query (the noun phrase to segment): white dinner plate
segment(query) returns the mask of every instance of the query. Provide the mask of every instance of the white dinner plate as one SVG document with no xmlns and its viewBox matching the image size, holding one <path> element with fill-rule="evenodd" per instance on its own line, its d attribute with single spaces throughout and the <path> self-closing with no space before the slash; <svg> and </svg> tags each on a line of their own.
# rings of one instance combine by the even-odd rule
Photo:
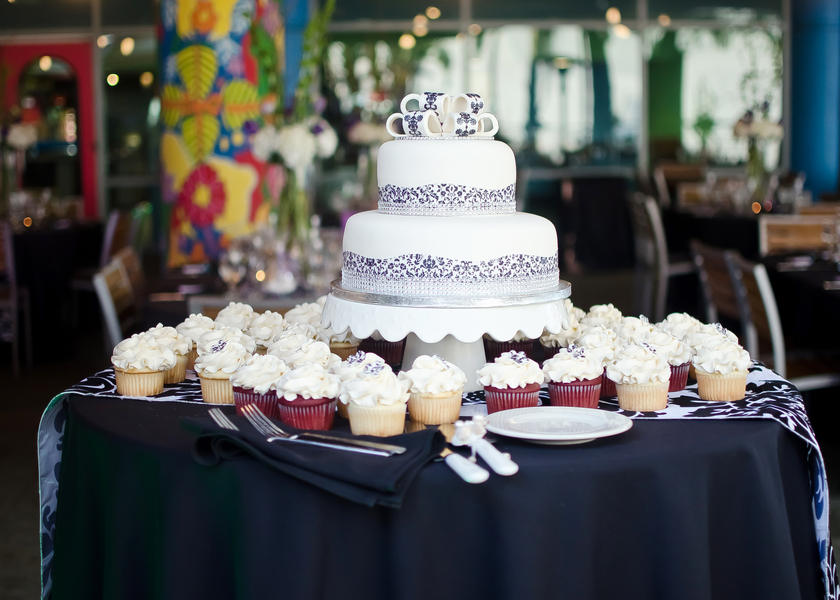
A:
<svg viewBox="0 0 840 600">
<path fill-rule="evenodd" d="M 632 420 L 620 414 L 595 409 L 553 406 L 536 407 L 506 410 L 490 414 L 487 418 L 487 430 L 500 435 L 522 439 L 534 443 L 556 445 L 581 444 L 600 438 L 620 434 L 632 427 Z"/>
</svg>

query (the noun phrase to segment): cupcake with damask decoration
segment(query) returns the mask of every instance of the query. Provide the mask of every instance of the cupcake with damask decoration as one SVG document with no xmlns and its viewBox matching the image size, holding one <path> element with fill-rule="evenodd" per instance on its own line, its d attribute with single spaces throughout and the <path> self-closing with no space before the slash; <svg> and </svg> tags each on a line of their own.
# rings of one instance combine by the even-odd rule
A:
<svg viewBox="0 0 840 600">
<path fill-rule="evenodd" d="M 455 422 L 459 419 L 464 384 L 466 383 L 466 376 L 461 369 L 438 356 L 421 355 L 416 358 L 410 370 L 399 373 L 398 378 L 405 383 L 409 392 L 408 407 L 410 418 L 425 424 L 436 425 Z"/>
<path fill-rule="evenodd" d="M 223 340 L 236 342 L 244 346 L 248 354 L 253 354 L 256 350 L 256 345 L 253 339 L 242 331 L 240 329 L 217 324 L 215 329 L 201 335 L 197 344 L 197 354 L 199 357 L 206 352 L 208 348 Z"/>
<path fill-rule="evenodd" d="M 551 405 L 559 406 L 568 406 L 588 408 L 597 408 L 600 396 L 600 391 L 603 368 L 601 360 L 593 355 L 587 354 L 585 348 L 570 344 L 567 348 L 562 348 L 550 359 L 543 363 L 543 372 L 548 386 Z"/>
<path fill-rule="evenodd" d="M 234 401 L 237 414 L 242 415 L 241 409 L 245 404 L 254 404 L 267 416 L 274 418 L 279 418 L 276 389 L 279 379 L 290 370 L 281 360 L 274 356 L 254 354 L 232 374 L 230 379 L 233 390 Z"/>
<path fill-rule="evenodd" d="M 692 353 L 689 346 L 668 332 L 657 329 L 645 337 L 645 342 L 650 346 L 660 355 L 666 358 L 671 370 L 669 392 L 675 392 L 685 390 Z"/>
<path fill-rule="evenodd" d="M 299 429 L 327 430 L 332 428 L 335 414 L 336 398 L 338 397 L 340 380 L 338 376 L 331 373 L 321 365 L 313 363 L 302 363 L 284 374 L 276 384 L 279 414 L 281 421 Z"/>
<path fill-rule="evenodd" d="M 206 333 L 215 329 L 215 322 L 210 318 L 199 313 L 195 314 L 191 314 L 184 322 L 175 327 L 177 332 L 190 338 L 193 342 L 192 349 L 188 357 L 186 368 L 193 369 L 195 360 L 198 356 L 197 352 L 198 342 L 201 336 Z"/>
<path fill-rule="evenodd" d="M 584 328 L 576 341 L 576 345 L 581 346 L 587 350 L 587 354 L 593 355 L 601 360 L 603 367 L 602 383 L 600 392 L 601 398 L 616 396 L 615 382 L 608 378 L 606 372 L 606 368 L 614 359 L 617 346 L 616 332 L 601 325 Z"/>
<path fill-rule="evenodd" d="M 196 361 L 195 369 L 200 381 L 203 400 L 208 403 L 219 404 L 234 404 L 233 388 L 230 379 L 237 369 L 246 363 L 251 356 L 244 345 L 232 340 L 220 339 L 202 347 L 202 351 Z"/>
<path fill-rule="evenodd" d="M 147 333 L 136 334 L 129 338 L 120 342 L 114 349 L 111 359 L 115 373 L 117 392 L 122 395 L 144 397 L 160 394 L 163 390 L 165 372 L 176 365 L 176 357 L 170 346 Z"/>
<path fill-rule="evenodd" d="M 503 353 L 512 351 L 524 353 L 530 359 L 533 354 L 534 340 L 527 337 L 521 332 L 517 332 L 511 340 L 503 341 L 496 340 L 488 334 L 483 335 L 486 360 L 490 361 L 502 355 Z"/>
<path fill-rule="evenodd" d="M 555 334 L 544 331 L 543 335 L 539 338 L 544 352 L 545 360 L 549 359 L 562 349 L 568 347 L 573 344 L 582 333 L 582 328 L 576 317 L 570 314 L 570 324 L 569 328 L 563 329 L 559 332 Z"/>
<path fill-rule="evenodd" d="M 339 400 L 347 405 L 351 429 L 353 435 L 370 435 L 382 437 L 402 434 L 405 424 L 406 406 L 409 395 L 405 383 L 400 381 L 394 373 L 383 363 L 370 363 L 354 378 L 341 382 Z"/>
<path fill-rule="evenodd" d="M 607 367 L 607 377 L 616 384 L 617 395 L 620 408 L 624 410 L 646 412 L 662 410 L 667 408 L 671 369 L 665 357 L 658 355 L 654 349 L 644 342 L 640 344 L 630 344 L 619 349 L 614 359 Z"/>
<path fill-rule="evenodd" d="M 384 363 L 389 371 L 391 367 L 385 363 L 381 357 L 371 352 L 365 352 L 360 350 L 346 359 L 338 365 L 332 367 L 331 371 L 338 376 L 342 382 L 351 380 L 360 375 L 364 369 L 366 365 L 374 363 Z M 338 401 L 337 406 L 338 414 L 343 418 L 349 418 L 346 404 Z"/>
<path fill-rule="evenodd" d="M 539 393 L 540 385 L 545 378 L 539 364 L 530 359 L 522 352 L 510 351 L 503 354 L 495 359 L 493 363 L 488 363 L 477 372 L 478 383 L 484 387 L 488 413 L 517 408 L 534 407 L 539 404 Z"/>
</svg>

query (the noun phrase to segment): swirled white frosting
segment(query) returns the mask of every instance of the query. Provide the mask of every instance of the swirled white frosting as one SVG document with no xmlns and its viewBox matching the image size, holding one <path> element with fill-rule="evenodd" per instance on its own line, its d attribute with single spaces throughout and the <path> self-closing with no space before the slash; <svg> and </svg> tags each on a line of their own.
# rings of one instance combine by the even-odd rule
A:
<svg viewBox="0 0 840 600">
<path fill-rule="evenodd" d="M 544 331 L 542 336 L 539 338 L 542 345 L 546 347 L 568 347 L 578 339 L 582 332 L 582 327 L 576 317 L 570 315 L 570 327 L 567 329 L 563 329 L 558 333 L 554 334 Z"/>
<path fill-rule="evenodd" d="M 574 318 L 578 321 L 586 316 L 586 312 L 584 310 L 573 305 L 572 301 L 567 297 L 564 301 L 567 312 L 570 318 Z"/>
<path fill-rule="evenodd" d="M 587 314 L 579 320 L 580 325 L 585 328 L 598 327 L 602 327 L 608 329 L 612 329 L 618 325 L 618 321 L 614 321 L 600 316 Z"/>
<path fill-rule="evenodd" d="M 307 339 L 298 347 L 285 350 L 273 349 L 270 353 L 284 361 L 290 368 L 294 368 L 304 363 L 316 363 L 328 369 L 331 369 L 341 363 L 341 359 L 330 352 L 329 345 L 321 341 Z"/>
<path fill-rule="evenodd" d="M 283 316 L 281 314 L 267 310 L 264 313 L 255 315 L 250 324 L 247 330 L 247 334 L 254 340 L 257 346 L 262 347 L 268 347 L 274 340 L 279 335 L 284 331 L 285 323 Z"/>
<path fill-rule="evenodd" d="M 200 374 L 206 373 L 211 374 L 220 373 L 232 374 L 241 366 L 246 363 L 251 356 L 244 345 L 234 340 L 221 339 L 204 346 L 204 352 L 199 355 L 195 362 L 195 371 Z"/>
<path fill-rule="evenodd" d="M 188 337 L 197 343 L 202 334 L 211 331 L 215 328 L 215 323 L 212 319 L 201 314 L 201 313 L 192 314 L 183 322 L 176 327 L 177 332 Z"/>
<path fill-rule="evenodd" d="M 527 358 L 523 352 L 510 351 L 504 353 L 495 359 L 493 363 L 488 363 L 481 369 L 477 371 L 479 385 L 499 388 L 515 388 L 524 387 L 530 384 L 543 382 L 544 377 L 539 364 L 532 360 Z"/>
<path fill-rule="evenodd" d="M 227 307 L 223 308 L 218 314 L 215 320 L 216 324 L 236 328 L 244 331 L 247 330 L 255 315 L 253 308 L 249 305 L 244 303 L 230 302 Z"/>
<path fill-rule="evenodd" d="M 323 398 L 334 399 L 338 395 L 340 382 L 339 377 L 331 373 L 320 364 L 312 363 L 304 363 L 295 367 L 283 375 L 276 384 L 277 396 L 293 402 L 298 396 L 307 399 L 314 399 Z"/>
<path fill-rule="evenodd" d="M 274 341 L 267 347 L 267 353 L 275 355 L 282 359 L 291 352 L 301 347 L 305 342 L 318 339 L 318 332 L 315 327 L 305 324 L 294 324 L 286 329 L 275 337 Z"/>
<path fill-rule="evenodd" d="M 657 354 L 651 347 L 637 344 L 631 344 L 621 348 L 616 354 L 615 359 L 606 367 L 607 377 L 616 383 L 629 384 L 663 383 L 670 380 L 670 366 L 665 358 Z"/>
<path fill-rule="evenodd" d="M 405 382 L 410 393 L 418 393 L 439 394 L 445 392 L 450 392 L 462 389 L 466 382 L 466 375 L 460 368 L 438 356 L 420 355 L 414 361 L 410 370 L 398 373 L 399 379 Z"/>
<path fill-rule="evenodd" d="M 708 341 L 720 337 L 726 339 L 733 343 L 738 344 L 738 338 L 730 331 L 724 328 L 719 323 L 702 325 L 697 331 L 687 334 L 683 341 L 689 345 L 693 349 L 703 345 Z"/>
<path fill-rule="evenodd" d="M 695 348 L 695 354 L 691 360 L 696 370 L 711 374 L 727 374 L 737 371 L 742 372 L 747 370 L 751 362 L 749 353 L 738 345 L 721 336 L 717 336 L 707 340 L 701 345 Z"/>
<path fill-rule="evenodd" d="M 256 348 L 254 340 L 240 329 L 217 324 L 217 328 L 202 335 L 196 344 L 197 353 L 199 357 L 206 352 L 206 348 L 221 340 L 233 341 L 243 345 L 249 354 L 254 353 Z"/>
<path fill-rule="evenodd" d="M 687 313 L 671 313 L 661 322 L 655 325 L 657 328 L 668 332 L 680 339 L 684 340 L 688 334 L 693 333 L 699 330 L 703 324 L 702 322 Z"/>
<path fill-rule="evenodd" d="M 364 369 L 367 364 L 378 363 L 383 363 L 390 371 L 391 367 L 386 364 L 383 359 L 374 353 L 359 351 L 346 360 L 337 365 L 332 368 L 332 372 L 339 376 L 342 381 L 352 379 L 359 375 Z"/>
<path fill-rule="evenodd" d="M 390 405 L 407 402 L 409 394 L 406 383 L 402 381 L 383 363 L 372 363 L 365 366 L 362 372 L 355 378 L 341 382 L 339 396 L 340 401 L 345 404 L 354 403 L 361 406 Z"/>
<path fill-rule="evenodd" d="M 646 337 L 653 332 L 655 328 L 648 320 L 635 317 L 624 317 L 616 327 L 616 331 L 618 338 L 626 342 L 637 343 L 645 341 Z"/>
<path fill-rule="evenodd" d="M 599 317 L 614 323 L 619 322 L 623 316 L 621 311 L 614 307 L 614 304 L 608 304 L 592 305 L 586 315 L 588 317 Z"/>
<path fill-rule="evenodd" d="M 586 349 L 579 346 L 572 345 L 562 349 L 543 364 L 543 371 L 546 382 L 557 382 L 568 383 L 576 381 L 596 379 L 601 377 L 604 368 L 602 362 L 594 356 L 588 354 Z"/>
<path fill-rule="evenodd" d="M 253 389 L 255 393 L 264 394 L 275 388 L 278 381 L 289 369 L 285 363 L 275 356 L 254 354 L 234 372 L 230 379 L 232 385 L 248 389 Z"/>
<path fill-rule="evenodd" d="M 326 302 L 328 295 L 322 295 L 316 299 L 316 303 L 322 310 Z"/>
<path fill-rule="evenodd" d="M 322 307 L 316 302 L 311 303 L 303 303 L 296 306 L 292 309 L 285 313 L 284 319 L 289 323 L 298 323 L 309 324 L 315 326 L 320 326 L 321 320 Z"/>
<path fill-rule="evenodd" d="M 690 347 L 675 336 L 668 332 L 657 329 L 646 337 L 645 342 L 659 355 L 665 357 L 669 365 L 678 366 L 690 362 L 692 354 Z"/>
<path fill-rule="evenodd" d="M 165 327 L 160 323 L 146 332 L 170 347 L 176 355 L 185 356 L 191 352 L 193 345 L 193 341 L 188 337 L 178 333 L 176 329 L 172 327 Z"/>
<path fill-rule="evenodd" d="M 147 333 L 139 333 L 124 340 L 115 346 L 111 359 L 112 364 L 116 367 L 123 370 L 134 369 L 147 369 L 153 371 L 164 371 L 174 367 L 177 361 L 175 354 L 171 348 L 166 342 Z"/>
<path fill-rule="evenodd" d="M 603 326 L 586 327 L 576 341 L 575 344 L 586 349 L 587 354 L 601 360 L 602 366 L 606 366 L 614 359 L 616 351 L 616 343 L 615 332 Z"/>
</svg>

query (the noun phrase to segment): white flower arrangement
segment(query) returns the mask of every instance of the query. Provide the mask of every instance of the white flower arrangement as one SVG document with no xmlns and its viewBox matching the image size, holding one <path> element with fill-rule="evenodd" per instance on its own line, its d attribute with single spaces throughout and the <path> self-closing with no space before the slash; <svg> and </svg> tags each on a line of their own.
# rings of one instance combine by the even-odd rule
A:
<svg viewBox="0 0 840 600">
<path fill-rule="evenodd" d="M 764 110 L 765 118 L 759 120 L 755 118 L 752 111 L 747 111 L 744 116 L 740 118 L 734 127 L 733 133 L 736 138 L 751 138 L 759 140 L 778 140 L 784 138 L 784 128 L 778 123 L 773 122 L 766 119 L 766 110 Z"/>
<path fill-rule="evenodd" d="M 38 134 L 37 129 L 34 125 L 28 124 L 14 124 L 9 127 L 6 141 L 8 145 L 17 150 L 24 150 L 35 144 L 38 140 Z"/>
<path fill-rule="evenodd" d="M 278 154 L 286 167 L 295 170 L 299 177 L 316 158 L 330 158 L 335 152 L 338 145 L 338 137 L 335 131 L 323 118 L 313 117 L 304 122 L 285 126 L 278 130 L 273 125 L 268 125 L 259 130 L 251 140 L 253 156 L 264 162 L 269 161 L 273 155 Z"/>
</svg>

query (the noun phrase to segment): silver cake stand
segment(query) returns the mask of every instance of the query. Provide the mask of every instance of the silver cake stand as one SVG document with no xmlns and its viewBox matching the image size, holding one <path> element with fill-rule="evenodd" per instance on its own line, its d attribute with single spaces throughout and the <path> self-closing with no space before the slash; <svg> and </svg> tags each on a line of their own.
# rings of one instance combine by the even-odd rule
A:
<svg viewBox="0 0 840 600">
<path fill-rule="evenodd" d="M 486 363 L 482 338 L 486 333 L 498 340 L 510 340 L 519 332 L 532 339 L 540 337 L 545 329 L 554 334 L 569 326 L 569 318 L 563 300 L 571 295 L 571 283 L 559 281 L 557 288 L 546 293 L 518 296 L 467 298 L 427 297 L 374 294 L 345 289 L 338 280 L 331 283 L 331 291 L 323 308 L 322 323 L 338 332 L 351 331 L 354 336 L 363 339 L 369 337 L 376 331 L 387 341 L 407 340 L 403 363 L 408 369 L 417 356 L 437 354 L 461 368 L 467 375 L 466 392 L 481 389 L 474 374 Z"/>
</svg>

